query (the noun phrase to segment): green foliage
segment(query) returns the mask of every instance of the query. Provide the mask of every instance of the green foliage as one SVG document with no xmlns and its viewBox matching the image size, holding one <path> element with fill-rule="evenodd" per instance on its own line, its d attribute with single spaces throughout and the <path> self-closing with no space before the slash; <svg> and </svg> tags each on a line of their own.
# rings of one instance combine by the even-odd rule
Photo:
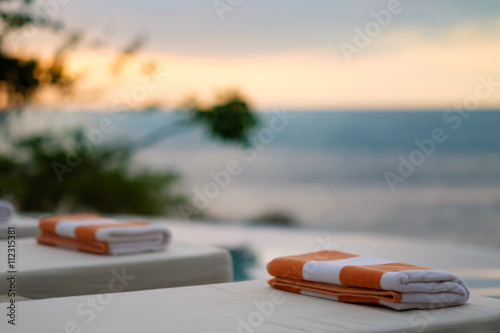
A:
<svg viewBox="0 0 500 333">
<path fill-rule="evenodd" d="M 29 25 L 35 25 L 38 27 L 51 29 L 56 31 L 62 28 L 60 22 L 50 20 L 49 15 L 40 15 L 40 9 L 35 13 L 35 1 L 31 0 L 0 0 L 0 21 L 2 24 L 1 37 L 6 37 L 9 32 L 22 29 Z"/>
<path fill-rule="evenodd" d="M 29 24 L 33 23 L 33 18 L 31 15 L 22 13 L 18 13 L 0 12 L 0 19 L 11 29 L 17 29 L 21 28 L 26 25 Z"/>
<path fill-rule="evenodd" d="M 5 101 L 5 107 L 16 108 L 22 107 L 27 100 L 31 99 L 35 91 L 39 88 L 40 84 L 38 72 L 39 63 L 33 60 L 24 61 L 10 57 L 0 52 L 0 93 Z M 0 102 L 0 110 L 3 108 Z"/>
<path fill-rule="evenodd" d="M 179 176 L 171 172 L 157 173 L 144 172 L 134 173 L 129 171 L 130 158 L 136 150 L 148 147 L 190 128 L 194 128 L 193 124 L 201 124 L 206 127 L 213 138 L 232 143 L 248 144 L 247 137 L 259 121 L 243 97 L 238 92 L 230 92 L 214 105 L 206 108 L 191 104 L 182 121 L 175 124 L 166 124 L 151 132 L 145 137 L 129 146 L 118 146 L 94 147 L 92 152 L 83 156 L 73 156 L 72 163 L 68 161 L 68 153 L 81 145 L 84 139 L 82 133 L 76 133 L 68 138 L 46 134 L 23 139 L 12 143 L 6 153 L 0 153 L 0 197 L 12 201 L 22 211 L 54 212 L 93 211 L 115 214 L 124 213 L 147 215 L 175 215 L 175 208 L 184 202 L 184 198 L 172 193 Z M 69 93 L 76 79 L 68 76 L 65 64 L 66 53 L 81 41 L 81 35 L 65 31 L 66 40 L 59 49 L 54 51 L 52 62 L 42 64 L 39 59 L 24 59 L 14 50 L 5 45 L 14 34 L 22 35 L 23 29 L 33 25 L 38 29 L 46 29 L 60 33 L 62 25 L 58 22 L 36 20 L 34 13 L 35 2 L 31 0 L 0 0 L 0 111 L 10 111 L 22 110 L 27 104 L 32 103 L 36 94 L 49 87 L 60 93 Z M 118 56 L 113 72 L 118 73 L 125 62 L 143 46 L 146 37 L 138 37 Z M 0 133 L 8 138 L 8 116 L 0 112 Z M 53 163 L 61 165 L 58 177 Z"/>
<path fill-rule="evenodd" d="M 205 127 L 213 138 L 226 142 L 245 145 L 249 145 L 248 137 L 253 129 L 259 125 L 259 120 L 257 116 L 251 109 L 245 98 L 239 93 L 235 91 L 228 91 L 224 95 L 220 96 L 219 101 L 213 105 L 208 107 L 202 107 L 198 101 L 194 98 L 189 99 L 182 107 L 184 113 L 183 118 L 176 122 L 164 124 L 131 144 L 135 151 L 150 147 L 170 137 L 184 133 L 188 130 L 194 129 L 194 125 L 198 124 Z"/>
<path fill-rule="evenodd" d="M 191 119 L 195 122 L 200 123 L 207 127 L 212 137 L 225 141 L 243 144 L 248 144 L 248 137 L 250 133 L 259 123 L 257 116 L 253 113 L 244 97 L 236 91 L 231 91 L 222 96 L 219 102 L 212 106 L 207 108 L 200 107 L 196 102 L 192 102 L 190 106 Z"/>
<path fill-rule="evenodd" d="M 168 215 L 174 214 L 178 205 L 184 202 L 184 197 L 174 194 L 173 188 L 178 180 L 178 176 L 171 172 L 159 173 L 143 172 L 135 173 L 129 172 L 130 153 L 126 148 L 117 146 L 94 146 L 90 154 L 78 155 L 76 148 L 83 144 L 83 136 L 80 131 L 69 137 L 58 137 L 42 135 L 17 141 L 13 145 L 10 153 L 0 155 L 0 198 L 11 200 L 22 211 L 54 212 L 61 211 L 67 212 L 90 211 L 112 214 Z M 54 161 L 72 170 L 63 175 L 61 182 L 54 171 Z M 73 153 L 68 156 L 68 151 Z"/>
<path fill-rule="evenodd" d="M 17 41 L 13 44 L 25 42 L 22 36 L 23 29 L 30 27 L 36 29 L 49 29 L 53 31 L 61 30 L 61 24 L 47 19 L 36 19 L 33 9 L 34 3 L 29 0 L 0 0 L 0 111 L 20 110 L 33 99 L 35 93 L 44 88 L 53 87 L 62 91 L 67 92 L 73 81 L 66 73 L 64 63 L 65 52 L 76 45 L 80 39 L 80 34 L 70 33 L 66 42 L 55 53 L 51 64 L 42 65 L 38 58 L 25 59 L 18 55 L 18 45 L 8 45 L 9 37 Z M 1 5 L 8 5 L 7 10 Z"/>
<path fill-rule="evenodd" d="M 293 226 L 299 224 L 295 217 L 286 212 L 276 211 L 269 211 L 255 218 L 251 222 L 252 224 L 276 226 Z"/>
</svg>

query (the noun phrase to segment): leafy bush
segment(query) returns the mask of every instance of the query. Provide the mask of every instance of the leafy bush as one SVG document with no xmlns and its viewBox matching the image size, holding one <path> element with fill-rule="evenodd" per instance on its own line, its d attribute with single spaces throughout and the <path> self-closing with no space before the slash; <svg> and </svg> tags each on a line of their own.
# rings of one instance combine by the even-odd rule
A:
<svg viewBox="0 0 500 333">
<path fill-rule="evenodd" d="M 95 146 L 90 153 L 68 165 L 68 156 L 77 156 L 69 154 L 84 141 L 83 132 L 79 131 L 66 136 L 40 135 L 19 140 L 13 143 L 6 153 L 0 155 L 0 197 L 12 201 L 20 211 L 58 212 L 93 211 L 114 214 L 173 215 L 178 204 L 185 202 L 184 196 L 175 194 L 174 187 L 179 178 L 174 172 L 153 173 L 146 171 L 133 173 L 129 170 L 130 152 L 127 148 L 119 145 Z M 58 178 L 57 173 L 57 165 L 63 165 L 67 172 Z"/>
</svg>

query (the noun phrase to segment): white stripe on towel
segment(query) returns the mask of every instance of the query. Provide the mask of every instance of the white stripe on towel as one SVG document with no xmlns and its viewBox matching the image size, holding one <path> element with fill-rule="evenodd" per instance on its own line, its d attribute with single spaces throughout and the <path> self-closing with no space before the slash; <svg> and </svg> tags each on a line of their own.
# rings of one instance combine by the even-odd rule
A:
<svg viewBox="0 0 500 333">
<path fill-rule="evenodd" d="M 311 296 L 322 298 L 330 300 L 338 301 L 338 297 L 336 296 L 325 294 L 314 292 L 309 291 L 301 290 L 301 294 Z"/>
<path fill-rule="evenodd" d="M 341 285 L 340 278 L 339 279 L 341 269 L 346 266 L 355 266 L 372 265 L 392 263 L 395 261 L 363 256 L 359 256 L 356 257 L 344 259 L 325 261 L 310 261 L 304 264 L 302 271 L 303 278 L 310 281 L 338 284 Z"/>
<path fill-rule="evenodd" d="M 58 235 L 72 238 L 76 238 L 75 231 L 77 227 L 84 225 L 112 224 L 116 224 L 120 222 L 109 219 L 91 219 L 87 220 L 62 220 L 57 223 L 55 230 Z"/>
</svg>

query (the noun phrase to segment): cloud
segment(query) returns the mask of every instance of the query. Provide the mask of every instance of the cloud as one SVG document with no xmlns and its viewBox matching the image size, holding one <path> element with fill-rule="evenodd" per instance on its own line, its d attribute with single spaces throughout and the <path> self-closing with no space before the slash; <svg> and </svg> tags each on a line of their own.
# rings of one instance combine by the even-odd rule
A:
<svg viewBox="0 0 500 333">
<path fill-rule="evenodd" d="M 208 100 L 220 88 L 237 86 L 251 97 L 256 107 L 267 109 L 277 107 L 308 109 L 357 108 L 448 108 L 473 93 L 478 77 L 491 75 L 500 81 L 500 69 L 497 55 L 500 54 L 500 2 L 483 1 L 472 5 L 465 1 L 417 2 L 401 1 L 404 10 L 392 19 L 391 24 L 371 40 L 370 45 L 353 55 L 351 63 L 346 62 L 339 45 L 343 42 L 352 44 L 355 36 L 354 27 L 362 28 L 373 18 L 369 11 L 385 9 L 388 1 L 331 2 L 316 6 L 302 2 L 292 2 L 287 6 L 281 1 L 271 4 L 260 1 L 242 3 L 232 11 L 226 21 L 220 22 L 210 2 L 194 4 L 155 1 L 145 4 L 144 11 L 138 12 L 136 2 L 128 1 L 114 11 L 109 12 L 108 24 L 115 24 L 126 33 L 131 29 L 151 32 L 151 44 L 126 68 L 124 77 L 117 79 L 110 78 L 106 70 L 115 54 L 108 51 L 83 51 L 73 56 L 71 67 L 74 72 L 87 72 L 81 86 L 91 91 L 103 86 L 110 87 L 104 96 L 95 96 L 90 107 L 96 109 L 108 107 L 116 97 L 141 81 L 144 74 L 140 69 L 150 59 L 155 60 L 161 69 L 169 72 L 170 76 L 157 90 L 149 92 L 148 98 L 167 107 L 176 107 L 188 94 L 195 93 Z M 71 2 L 66 9 L 68 17 L 79 8 L 82 15 L 74 23 L 81 25 L 94 10 L 79 2 Z M 500 92 L 496 91 L 481 107 L 488 108 L 500 107 Z M 107 12 L 113 5 L 109 2 L 103 10 Z M 59 102 L 48 100 L 45 105 Z M 135 23 L 125 25 L 123 21 Z"/>
<path fill-rule="evenodd" d="M 270 53 L 296 51 L 306 48 L 327 48 L 351 37 L 353 28 L 364 24 L 371 19 L 370 11 L 387 8 L 388 0 L 327 1 L 312 3 L 298 0 L 277 0 L 272 2 L 261 0 L 243 1 L 226 14 L 221 22 L 211 0 L 203 0 L 184 2 L 161 0 L 140 1 L 136 0 L 110 0 L 105 3 L 95 0 L 73 1 L 61 8 L 61 18 L 68 22 L 68 26 L 84 30 L 108 30 L 111 26 L 114 31 L 112 38 L 124 41 L 139 33 L 145 33 L 151 37 L 149 46 L 151 51 L 180 55 L 229 57 L 254 55 Z M 493 0 L 484 0 L 479 2 L 448 0 L 439 1 L 425 0 L 413 1 L 401 0 L 404 11 L 393 20 L 392 30 L 415 28 L 421 28 L 431 33 L 471 21 L 489 22 L 500 14 L 500 2 Z"/>
</svg>

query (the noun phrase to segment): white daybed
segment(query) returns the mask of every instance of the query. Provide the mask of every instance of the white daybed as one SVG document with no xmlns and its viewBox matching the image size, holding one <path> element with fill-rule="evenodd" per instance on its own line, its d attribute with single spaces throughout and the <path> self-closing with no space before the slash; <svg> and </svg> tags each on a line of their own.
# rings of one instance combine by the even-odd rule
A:
<svg viewBox="0 0 500 333">
<path fill-rule="evenodd" d="M 146 332 L 150 333 L 179 332 L 215 332 L 219 333 L 228 332 L 250 333 L 257 332 L 400 332 L 444 332 L 465 333 L 497 332 L 500 328 L 500 300 L 473 296 L 467 304 L 456 307 L 425 311 L 421 310 L 397 311 L 380 307 L 342 303 L 275 290 L 269 287 L 265 281 L 258 280 L 238 283 L 231 283 L 119 293 L 108 295 L 84 296 L 16 302 L 18 316 L 15 328 L 7 324 L 7 317 L 0 321 L 0 332 L 112 332 L 129 333 Z"/>
<path fill-rule="evenodd" d="M 165 251 L 120 255 L 101 255 L 79 252 L 73 249 L 47 246 L 38 244 L 34 238 L 17 239 L 16 268 L 16 282 L 17 294 L 30 299 L 93 294 L 104 292 L 113 292 L 141 290 L 227 282 L 232 281 L 232 263 L 229 253 L 225 250 L 209 246 L 172 242 Z M 6 294 L 9 272 L 6 255 L 4 260 L 0 260 L 0 294 Z M 1 251 L 6 253 L 7 241 L 3 240 L 0 244 Z"/>
</svg>

